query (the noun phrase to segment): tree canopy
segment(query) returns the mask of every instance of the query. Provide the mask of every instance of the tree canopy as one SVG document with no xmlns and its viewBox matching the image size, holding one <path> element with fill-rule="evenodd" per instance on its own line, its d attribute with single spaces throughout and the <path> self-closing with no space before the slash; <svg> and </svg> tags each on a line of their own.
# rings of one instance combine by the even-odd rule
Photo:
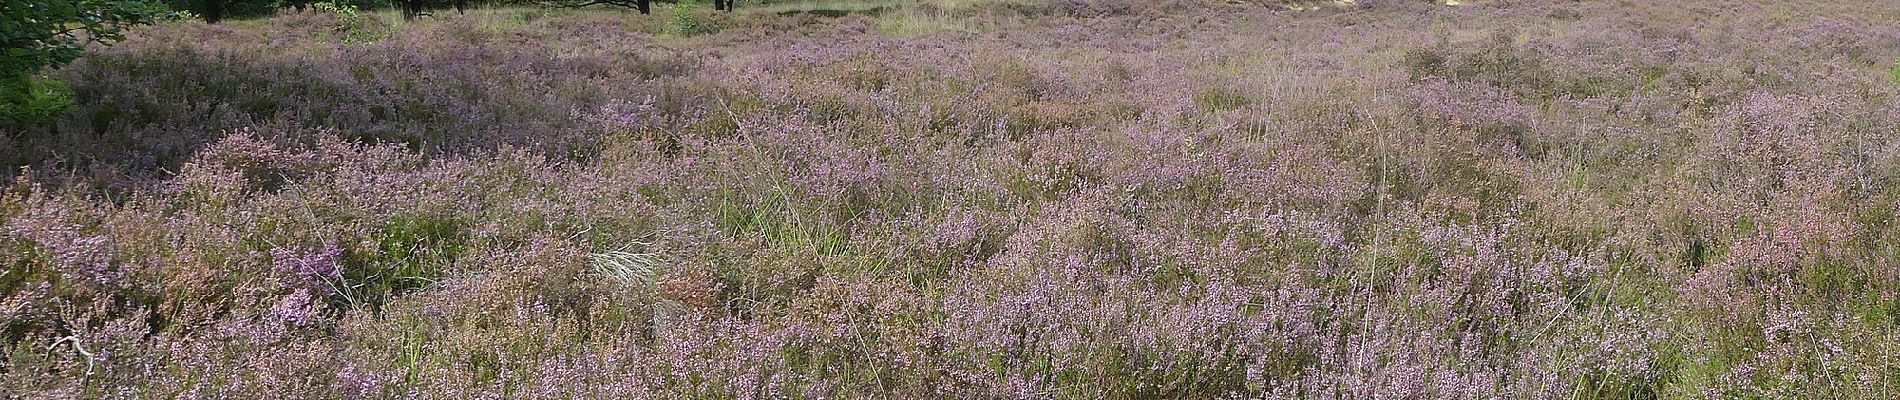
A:
<svg viewBox="0 0 1900 400">
<path fill-rule="evenodd" d="M 122 30 L 128 26 L 151 22 L 166 11 L 166 7 L 159 3 L 136 0 L 0 0 L 0 121 L 18 122 L 34 120 L 56 110 L 56 104 L 50 104 L 44 87 L 36 85 L 33 75 L 46 68 L 59 67 L 78 58 L 88 43 L 108 43 L 123 39 Z"/>
</svg>

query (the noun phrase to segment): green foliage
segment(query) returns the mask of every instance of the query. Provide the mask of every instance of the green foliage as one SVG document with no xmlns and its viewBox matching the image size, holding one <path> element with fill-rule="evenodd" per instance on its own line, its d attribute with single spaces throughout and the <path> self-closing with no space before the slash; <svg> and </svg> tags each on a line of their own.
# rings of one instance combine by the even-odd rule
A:
<svg viewBox="0 0 1900 400">
<path fill-rule="evenodd" d="M 675 3 L 671 8 L 671 12 L 665 32 L 668 35 L 676 37 L 688 37 L 715 33 L 723 28 L 722 23 L 714 19 L 716 15 L 706 11 L 701 11 L 690 2 Z"/>
<path fill-rule="evenodd" d="M 389 30 L 387 26 L 377 21 L 374 14 L 362 12 L 358 6 L 350 2 L 336 2 L 327 1 L 310 4 L 310 9 L 322 13 L 333 14 L 337 19 L 337 31 L 342 34 L 342 40 L 347 43 L 368 43 L 377 41 L 387 37 Z"/>
<path fill-rule="evenodd" d="M 201 20 L 203 17 L 197 13 L 189 10 L 173 10 L 166 13 L 158 19 L 162 22 L 173 23 L 184 22 Z"/>
<path fill-rule="evenodd" d="M 344 18 L 353 18 L 359 16 L 360 9 L 356 5 L 348 3 L 341 3 L 325 1 L 311 4 L 310 8 L 316 11 L 332 13 Z"/>
<path fill-rule="evenodd" d="M 467 247 L 466 223 L 450 217 L 426 215 L 396 217 L 371 237 L 371 247 L 352 252 L 346 260 L 342 283 L 338 288 L 347 307 L 380 310 L 382 306 L 399 295 L 435 284 L 445 271 L 463 254 Z"/>
<path fill-rule="evenodd" d="M 1227 111 L 1242 108 L 1251 104 L 1251 100 L 1238 90 L 1230 87 L 1212 87 L 1194 93 L 1192 100 L 1196 107 L 1203 112 L 1211 112 Z"/>
<path fill-rule="evenodd" d="M 129 26 L 152 22 L 166 10 L 163 5 L 137 0 L 82 0 L 76 1 L 0 0 L 0 122 L 37 123 L 59 111 L 49 108 L 69 101 L 64 99 L 62 86 L 46 84 L 33 79 L 32 75 L 44 69 L 60 67 L 78 58 L 88 42 L 106 44 L 123 39 L 122 30 Z"/>
<path fill-rule="evenodd" d="M 357 11 L 396 7 L 400 6 L 397 2 L 389 0 L 331 0 L 312 2 L 308 0 L 284 0 L 282 7 L 296 8 L 300 5 L 304 8 L 319 11 L 332 11 L 344 9 Z"/>
<path fill-rule="evenodd" d="M 64 82 L 28 76 L 17 80 L 0 80 L 0 121 L 11 119 L 27 123 L 50 120 L 57 117 L 73 104 L 71 94 Z"/>
<path fill-rule="evenodd" d="M 221 19 L 255 17 L 267 16 L 280 9 L 299 5 L 308 0 L 164 0 L 167 6 L 174 9 L 191 11 L 192 16 L 214 23 Z"/>
<path fill-rule="evenodd" d="M 1892 67 L 1888 70 L 1888 77 L 1890 81 L 1896 85 L 1900 85 L 1900 60 L 1897 60 Z"/>
</svg>

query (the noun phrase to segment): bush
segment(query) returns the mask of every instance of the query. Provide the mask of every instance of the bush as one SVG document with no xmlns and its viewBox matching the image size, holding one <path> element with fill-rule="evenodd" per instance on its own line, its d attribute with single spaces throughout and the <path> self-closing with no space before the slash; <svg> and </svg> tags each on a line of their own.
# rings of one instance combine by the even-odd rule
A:
<svg viewBox="0 0 1900 400">
<path fill-rule="evenodd" d="M 368 45 L 342 40 L 343 7 L 232 25 L 159 24 L 45 75 L 69 83 L 71 108 L 0 141 L 0 213 L 0 397 L 265 398 L 1542 398 L 1892 398 L 1900 313 L 1900 144 L 1895 91 L 1879 84 L 1900 28 L 1866 16 L 1900 12 L 1899 2 L 1810 2 L 1795 8 L 1712 7 L 1698 2 L 1483 2 L 1453 9 L 1410 0 L 1299 12 L 1243 4 L 1031 1 L 955 6 L 938 16 L 966 29 L 911 36 L 885 36 L 860 16 L 840 18 L 675 10 L 690 24 L 608 10 L 416 20 Z"/>
<path fill-rule="evenodd" d="M 0 123 L 20 124 L 21 125 L 42 123 L 53 120 L 74 105 L 70 90 L 63 82 L 35 77 L 18 77 L 13 79 L 0 79 Z"/>
<path fill-rule="evenodd" d="M 712 34 L 724 29 L 728 23 L 725 13 L 718 12 L 702 9 L 689 2 L 682 2 L 673 4 L 665 30 L 666 34 L 676 37 L 688 37 Z"/>
</svg>

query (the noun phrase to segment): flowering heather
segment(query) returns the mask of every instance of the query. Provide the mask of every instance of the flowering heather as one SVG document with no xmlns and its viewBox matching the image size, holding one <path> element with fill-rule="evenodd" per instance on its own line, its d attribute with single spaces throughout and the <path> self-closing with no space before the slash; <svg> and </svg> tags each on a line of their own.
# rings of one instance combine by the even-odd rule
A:
<svg viewBox="0 0 1900 400">
<path fill-rule="evenodd" d="M 761 6 L 732 13 L 506 9 L 398 23 L 306 12 L 220 25 L 182 22 L 144 28 L 46 76 L 69 82 L 75 106 L 44 125 L 0 128 L 0 398 L 717 398 L 914 398 L 1609 399 L 1900 398 L 1900 81 L 1900 2 L 1467 0 L 1454 7 L 1427 1 L 1249 2 L 1004 0 L 908 3 L 868 13 L 776 13 Z"/>
</svg>

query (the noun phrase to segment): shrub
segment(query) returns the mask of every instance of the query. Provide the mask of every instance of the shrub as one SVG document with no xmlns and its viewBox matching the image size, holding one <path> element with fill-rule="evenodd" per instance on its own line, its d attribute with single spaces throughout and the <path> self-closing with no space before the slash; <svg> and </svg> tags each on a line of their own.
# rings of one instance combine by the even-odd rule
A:
<svg viewBox="0 0 1900 400">
<path fill-rule="evenodd" d="M 35 77 L 16 80 L 0 80 L 0 90 L 5 93 L 0 95 L 0 118 L 10 123 L 26 124 L 52 120 L 67 111 L 73 104 L 72 94 L 64 82 Z"/>
<path fill-rule="evenodd" d="M 726 27 L 727 22 L 720 13 L 714 12 L 691 6 L 690 3 L 682 3 L 672 6 L 664 33 L 679 38 L 712 34 L 718 32 Z"/>
<path fill-rule="evenodd" d="M 334 14 L 339 20 L 338 30 L 345 33 L 347 42 L 364 43 L 374 41 L 386 36 L 390 29 L 381 19 L 369 14 L 365 14 L 352 5 L 327 2 L 319 2 L 311 5 L 312 10 Z"/>
<path fill-rule="evenodd" d="M 1900 150 L 1894 93 L 1865 74 L 1894 56 L 1893 2 L 1814 2 L 1798 7 L 1713 7 L 1697 2 L 1482 2 L 1463 7 L 1367 1 L 1300 12 L 1246 4 L 1105 2 L 930 3 L 952 31 L 889 37 L 862 15 L 839 18 L 675 11 L 715 29 L 596 9 L 509 18 L 507 9 L 412 23 L 370 44 L 342 41 L 338 11 L 297 13 L 244 24 L 157 24 L 46 75 L 69 84 L 70 109 L 1 138 L 0 232 L 0 397 L 431 398 L 1893 398 L 1900 255 Z"/>
</svg>

